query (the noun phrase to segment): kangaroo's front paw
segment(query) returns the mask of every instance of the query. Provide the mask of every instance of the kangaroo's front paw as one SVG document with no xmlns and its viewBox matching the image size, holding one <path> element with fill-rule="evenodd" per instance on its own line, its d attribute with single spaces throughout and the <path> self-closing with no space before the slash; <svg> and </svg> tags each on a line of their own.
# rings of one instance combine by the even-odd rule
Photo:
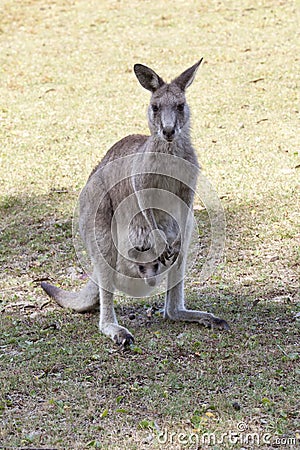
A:
<svg viewBox="0 0 300 450">
<path fill-rule="evenodd" d="M 180 252 L 180 246 L 179 248 L 171 246 L 167 244 L 166 245 L 165 250 L 161 254 L 159 257 L 160 262 L 165 266 L 174 264 L 177 259 Z"/>
<path fill-rule="evenodd" d="M 166 247 L 166 249 L 160 254 L 159 258 L 158 258 L 161 263 L 165 266 L 167 266 L 167 264 L 171 256 L 171 254 L 169 248 L 170 247 Z"/>
</svg>

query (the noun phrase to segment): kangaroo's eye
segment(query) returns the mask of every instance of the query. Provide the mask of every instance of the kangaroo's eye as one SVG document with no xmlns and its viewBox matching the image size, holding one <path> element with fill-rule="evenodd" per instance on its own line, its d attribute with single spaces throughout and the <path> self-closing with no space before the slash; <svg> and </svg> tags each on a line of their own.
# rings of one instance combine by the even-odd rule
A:
<svg viewBox="0 0 300 450">
<path fill-rule="evenodd" d="M 140 272 L 143 273 L 145 272 L 145 267 L 143 265 L 139 265 L 138 267 Z"/>
<path fill-rule="evenodd" d="M 185 107 L 184 103 L 179 104 L 177 106 L 177 110 L 181 112 L 184 111 L 184 105 Z"/>
<path fill-rule="evenodd" d="M 156 104 L 152 104 L 152 111 L 155 113 L 157 113 L 159 109 L 158 105 Z"/>
</svg>

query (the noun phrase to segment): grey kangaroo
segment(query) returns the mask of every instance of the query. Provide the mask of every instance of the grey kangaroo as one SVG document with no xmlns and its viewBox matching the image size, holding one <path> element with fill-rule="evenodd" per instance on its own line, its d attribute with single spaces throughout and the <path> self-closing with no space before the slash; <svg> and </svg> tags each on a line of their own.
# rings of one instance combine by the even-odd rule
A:
<svg viewBox="0 0 300 450">
<path fill-rule="evenodd" d="M 130 135 L 115 143 L 91 174 L 80 196 L 79 231 L 93 265 L 93 272 L 86 286 L 78 293 L 69 292 L 44 282 L 41 287 L 63 307 L 83 312 L 100 307 L 99 329 L 117 344 L 127 346 L 135 340 L 127 328 L 119 326 L 114 309 L 113 296 L 116 289 L 135 297 L 147 296 L 166 277 L 166 292 L 164 312 L 165 320 L 196 322 L 205 325 L 228 329 L 226 321 L 206 312 L 186 309 L 184 298 L 184 278 L 187 254 L 193 225 L 193 201 L 199 168 L 196 155 L 190 140 L 190 114 L 184 91 L 191 85 L 202 59 L 169 83 L 167 83 L 151 69 L 141 64 L 134 65 L 134 72 L 140 84 L 152 93 L 148 113 L 148 120 L 151 136 Z"/>
</svg>

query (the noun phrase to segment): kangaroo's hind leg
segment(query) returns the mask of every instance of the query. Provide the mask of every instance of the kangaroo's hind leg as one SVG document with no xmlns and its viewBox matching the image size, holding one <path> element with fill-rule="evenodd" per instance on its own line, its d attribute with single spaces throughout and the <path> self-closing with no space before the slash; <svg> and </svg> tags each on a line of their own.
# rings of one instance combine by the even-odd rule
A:
<svg viewBox="0 0 300 450">
<path fill-rule="evenodd" d="M 101 332 L 112 339 L 117 345 L 127 346 L 133 343 L 134 339 L 132 335 L 126 328 L 119 325 L 114 308 L 114 302 L 115 280 L 118 275 L 117 272 L 118 249 L 112 239 L 111 230 L 106 228 L 98 219 L 98 225 L 93 234 L 89 236 L 88 247 L 91 251 L 91 255 L 98 289 L 100 308 L 99 328 Z"/>
<path fill-rule="evenodd" d="M 223 329 L 228 330 L 229 326 L 226 321 L 215 316 L 211 313 L 205 311 L 189 310 L 185 308 L 184 293 L 184 263 L 182 263 L 178 269 L 175 265 L 170 271 L 167 281 L 168 285 L 165 302 L 164 317 L 174 321 L 198 322 L 200 324 L 210 327 L 217 327 Z"/>
<path fill-rule="evenodd" d="M 127 346 L 133 343 L 134 339 L 131 333 L 126 328 L 119 325 L 114 308 L 114 290 L 115 292 L 114 280 L 116 268 L 114 254 L 116 250 L 111 252 L 110 257 L 105 260 L 105 257 L 100 263 L 99 259 L 94 267 L 94 271 L 97 275 L 100 304 L 99 328 L 101 332 L 112 339 L 117 345 Z"/>
<path fill-rule="evenodd" d="M 119 325 L 116 316 L 113 303 L 113 293 L 100 288 L 100 311 L 99 328 L 101 332 L 112 339 L 116 344 L 121 345 L 125 347 L 133 343 L 134 339 L 132 335 L 126 328 Z"/>
</svg>

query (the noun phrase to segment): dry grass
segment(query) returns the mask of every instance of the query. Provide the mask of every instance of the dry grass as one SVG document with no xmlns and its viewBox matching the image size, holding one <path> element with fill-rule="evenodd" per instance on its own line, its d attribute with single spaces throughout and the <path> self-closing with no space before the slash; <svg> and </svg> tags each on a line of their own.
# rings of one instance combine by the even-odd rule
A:
<svg viewBox="0 0 300 450">
<path fill-rule="evenodd" d="M 64 0 L 53 2 L 4 0 L 0 12 L 0 128 L 1 150 L 0 162 L 1 302 L 1 386 L 0 409 L 3 414 L 0 447 L 74 449 L 97 448 L 195 448 L 192 439 L 200 441 L 206 431 L 219 438 L 224 433 L 237 432 L 239 439 L 200 448 L 253 448 L 252 442 L 240 442 L 247 435 L 237 428 L 239 423 L 245 423 L 248 433 L 260 433 L 260 448 L 295 448 L 294 441 L 299 435 L 297 394 L 299 374 L 298 323 L 294 318 L 299 309 L 299 38 L 295 4 L 291 1 L 181 1 L 120 1 Z M 226 253 L 224 261 L 205 285 L 197 284 L 197 273 L 192 273 L 187 286 L 187 301 L 193 306 L 214 311 L 232 324 L 232 333 L 227 334 L 201 329 L 194 325 L 165 323 L 155 314 L 148 318 L 149 298 L 141 302 L 120 298 L 119 317 L 135 334 L 137 346 L 131 353 L 120 354 L 97 330 L 97 316 L 89 314 L 82 316 L 59 310 L 45 298 L 36 281 L 45 277 L 75 287 L 82 283 L 82 275 L 72 244 L 72 216 L 78 195 L 90 171 L 112 144 L 127 134 L 147 131 L 145 111 L 149 95 L 139 87 L 132 71 L 133 63 L 140 62 L 149 65 L 168 80 L 202 57 L 206 60 L 188 94 L 193 116 L 193 140 L 205 173 L 222 199 L 227 221 Z M 205 238 L 209 226 L 205 212 L 196 215 Z M 159 433 L 168 429 L 168 440 L 164 445 Z M 270 433 L 272 444 L 261 442 L 266 433 Z M 187 438 L 180 444 L 178 440 L 181 430 Z M 130 321 L 128 316 L 133 310 L 136 318 Z M 177 433 L 171 443 L 170 432 Z M 152 301 L 162 304 L 162 297 Z"/>
</svg>

